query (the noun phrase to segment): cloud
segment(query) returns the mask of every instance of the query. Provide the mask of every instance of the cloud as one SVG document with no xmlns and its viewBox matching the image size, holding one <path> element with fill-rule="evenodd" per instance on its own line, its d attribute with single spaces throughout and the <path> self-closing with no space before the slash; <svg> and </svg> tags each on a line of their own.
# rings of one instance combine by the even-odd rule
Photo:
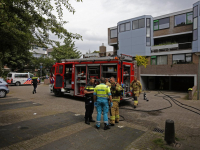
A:
<svg viewBox="0 0 200 150">
<path fill-rule="evenodd" d="M 100 45 L 103 43 L 107 46 L 107 50 L 110 51 L 113 49 L 112 47 L 107 45 L 108 43 L 108 28 L 111 27 L 116 26 L 118 22 L 124 20 L 144 15 L 151 15 L 154 17 L 160 16 L 166 14 L 191 8 L 193 7 L 193 3 L 197 2 L 197 0 L 139 0 L 84 0 L 81 2 L 69 1 L 76 10 L 75 14 L 70 13 L 65 9 L 63 9 L 64 19 L 66 21 L 70 21 L 64 26 L 69 32 L 81 34 L 83 38 L 83 41 L 80 40 L 75 43 L 77 48 L 83 53 L 89 50 L 93 51 L 94 50 L 98 50 Z"/>
</svg>

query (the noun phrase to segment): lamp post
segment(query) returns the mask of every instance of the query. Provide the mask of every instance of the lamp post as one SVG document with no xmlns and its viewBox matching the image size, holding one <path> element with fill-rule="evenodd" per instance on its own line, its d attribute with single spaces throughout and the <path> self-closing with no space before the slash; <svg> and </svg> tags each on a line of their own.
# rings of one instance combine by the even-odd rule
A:
<svg viewBox="0 0 200 150">
<path fill-rule="evenodd" d="M 41 68 L 40 72 L 41 70 L 40 77 L 41 79 L 42 75 L 42 67 L 43 63 L 40 63 L 40 68 Z"/>
</svg>

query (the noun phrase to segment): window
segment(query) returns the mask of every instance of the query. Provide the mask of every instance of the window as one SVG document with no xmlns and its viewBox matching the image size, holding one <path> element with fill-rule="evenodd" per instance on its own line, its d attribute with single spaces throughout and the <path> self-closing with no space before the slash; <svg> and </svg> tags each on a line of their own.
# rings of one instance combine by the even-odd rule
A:
<svg viewBox="0 0 200 150">
<path fill-rule="evenodd" d="M 170 18 L 169 17 L 167 18 L 160 19 L 158 20 L 154 20 L 154 30 L 156 30 L 168 28 L 170 27 Z"/>
<path fill-rule="evenodd" d="M 110 38 L 116 38 L 117 36 L 117 29 L 114 29 L 110 30 Z"/>
<path fill-rule="evenodd" d="M 59 68 L 59 73 L 61 73 L 62 75 L 63 71 L 63 65 L 60 65 Z"/>
<path fill-rule="evenodd" d="M 193 29 L 193 30 L 197 29 L 198 21 L 197 22 L 197 18 L 198 17 L 194 18 Z"/>
<path fill-rule="evenodd" d="M 151 56 L 151 65 L 156 65 L 157 64 L 156 61 L 156 56 Z"/>
<path fill-rule="evenodd" d="M 192 54 L 186 54 L 186 58 L 185 56 L 186 59 L 185 59 L 187 63 L 193 62 L 192 61 Z"/>
<path fill-rule="evenodd" d="M 157 56 L 157 65 L 166 65 L 167 63 L 167 56 Z"/>
<path fill-rule="evenodd" d="M 175 26 L 179 26 L 187 24 L 186 23 L 186 14 L 183 14 L 175 16 Z"/>
<path fill-rule="evenodd" d="M 131 27 L 130 26 L 130 22 L 126 22 L 128 23 L 124 23 L 120 25 L 120 32 L 129 31 Z"/>
<path fill-rule="evenodd" d="M 15 74 L 15 78 L 28 78 L 28 74 Z"/>
<path fill-rule="evenodd" d="M 159 29 L 162 29 L 169 28 L 170 20 L 169 16 L 168 18 L 164 18 L 159 20 Z"/>
<path fill-rule="evenodd" d="M 150 28 L 147 28 L 146 35 L 146 37 L 150 37 Z"/>
<path fill-rule="evenodd" d="M 146 22 L 146 26 L 149 27 L 150 27 L 151 22 L 149 17 L 148 19 L 147 17 Z"/>
<path fill-rule="evenodd" d="M 194 17 L 197 17 L 198 15 L 198 6 L 195 6 L 193 9 L 193 13 Z"/>
<path fill-rule="evenodd" d="M 151 46 L 151 38 L 148 38 L 147 36 L 146 41 L 146 46 Z"/>
<path fill-rule="evenodd" d="M 33 74 L 30 74 L 30 78 L 34 77 L 33 76 Z"/>
<path fill-rule="evenodd" d="M 124 32 L 125 30 L 125 24 L 121 24 L 120 27 L 120 32 Z"/>
<path fill-rule="evenodd" d="M 165 56 L 151 56 L 151 65 L 167 65 L 167 58 L 169 57 Z"/>
<path fill-rule="evenodd" d="M 191 12 L 189 13 L 187 13 L 187 15 L 186 24 L 190 24 L 193 23 L 193 13 Z"/>
<path fill-rule="evenodd" d="M 133 30 L 136 29 L 138 29 L 139 25 L 138 27 L 138 20 L 136 20 L 132 22 L 133 24 Z"/>
<path fill-rule="evenodd" d="M 139 22 L 139 28 L 144 28 L 145 26 L 145 19 L 140 19 Z"/>
<path fill-rule="evenodd" d="M 43 51 L 46 51 L 46 48 L 43 48 Z"/>
<path fill-rule="evenodd" d="M 183 64 L 192 62 L 192 54 L 175 54 L 177 55 L 173 55 L 173 64 Z"/>
<path fill-rule="evenodd" d="M 159 30 L 158 24 L 159 26 L 159 21 L 158 20 L 154 20 L 154 30 Z"/>
<path fill-rule="evenodd" d="M 126 31 L 129 31 L 131 27 L 130 24 L 130 22 L 126 23 L 125 22 L 125 27 Z"/>
<path fill-rule="evenodd" d="M 196 41 L 198 38 L 198 30 L 196 29 L 197 30 L 193 30 L 193 41 Z"/>
</svg>

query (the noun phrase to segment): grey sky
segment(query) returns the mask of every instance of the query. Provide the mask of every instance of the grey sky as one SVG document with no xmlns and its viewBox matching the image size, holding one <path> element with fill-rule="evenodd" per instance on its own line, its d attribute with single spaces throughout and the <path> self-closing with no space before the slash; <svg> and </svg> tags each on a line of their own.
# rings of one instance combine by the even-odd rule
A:
<svg viewBox="0 0 200 150">
<path fill-rule="evenodd" d="M 83 41 L 79 40 L 75 42 L 77 48 L 84 54 L 90 49 L 91 51 L 98 50 L 100 45 L 104 43 L 107 48 L 107 51 L 111 51 L 112 47 L 108 45 L 108 35 L 107 31 L 109 27 L 117 26 L 117 22 L 128 19 L 144 15 L 151 15 L 154 17 L 187 9 L 192 8 L 194 3 L 198 0 L 83 0 L 83 2 L 75 2 L 74 0 L 70 0 L 70 2 L 77 12 L 74 15 L 66 10 L 64 10 L 64 20 L 70 22 L 65 25 L 65 27 L 69 32 L 81 34 L 83 38 Z M 51 37 L 54 38 L 56 37 Z"/>
</svg>

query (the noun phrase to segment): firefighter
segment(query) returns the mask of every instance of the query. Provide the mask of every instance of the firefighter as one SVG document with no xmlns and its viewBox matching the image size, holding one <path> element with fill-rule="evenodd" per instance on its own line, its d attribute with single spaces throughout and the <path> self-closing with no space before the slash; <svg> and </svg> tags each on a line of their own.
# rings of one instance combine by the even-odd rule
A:
<svg viewBox="0 0 200 150">
<path fill-rule="evenodd" d="M 111 88 L 111 84 L 109 83 L 108 78 L 105 78 L 105 84 L 110 88 Z"/>
<path fill-rule="evenodd" d="M 37 80 L 38 76 L 37 78 L 35 73 L 33 77 L 32 76 L 31 84 L 33 85 L 34 89 L 33 90 L 33 94 L 36 93 L 37 84 Z"/>
<path fill-rule="evenodd" d="M 91 76 L 89 83 L 85 86 L 84 90 L 85 98 L 85 110 L 86 108 L 85 117 L 85 123 L 89 125 L 90 125 L 90 122 L 95 122 L 92 118 L 92 116 L 94 108 L 94 104 L 93 95 L 95 86 L 94 81 L 95 83 L 95 79 L 92 77 Z"/>
<path fill-rule="evenodd" d="M 114 123 L 119 123 L 119 106 L 121 93 L 123 89 L 122 88 L 120 84 L 116 82 L 115 83 L 115 79 L 116 78 L 112 77 L 110 79 L 111 84 L 111 88 L 112 98 L 113 106 L 111 108 L 110 121 L 110 125 L 113 126 L 116 124 Z"/>
<path fill-rule="evenodd" d="M 100 84 L 95 87 L 93 95 L 94 95 L 94 104 L 97 110 L 97 119 L 96 128 L 99 129 L 100 127 L 101 116 L 102 110 L 103 108 L 103 114 L 104 126 L 104 130 L 110 129 L 108 121 L 109 102 L 109 99 L 112 106 L 112 99 L 110 91 L 110 88 L 106 85 L 105 84 L 105 78 L 101 77 L 100 82 Z"/>
<path fill-rule="evenodd" d="M 138 104 L 138 98 L 140 94 L 142 91 L 142 83 L 141 85 L 140 81 L 137 80 L 137 77 L 134 77 L 134 80 L 131 82 L 130 89 L 132 93 L 134 100 L 134 107 L 135 109 Z"/>
</svg>

